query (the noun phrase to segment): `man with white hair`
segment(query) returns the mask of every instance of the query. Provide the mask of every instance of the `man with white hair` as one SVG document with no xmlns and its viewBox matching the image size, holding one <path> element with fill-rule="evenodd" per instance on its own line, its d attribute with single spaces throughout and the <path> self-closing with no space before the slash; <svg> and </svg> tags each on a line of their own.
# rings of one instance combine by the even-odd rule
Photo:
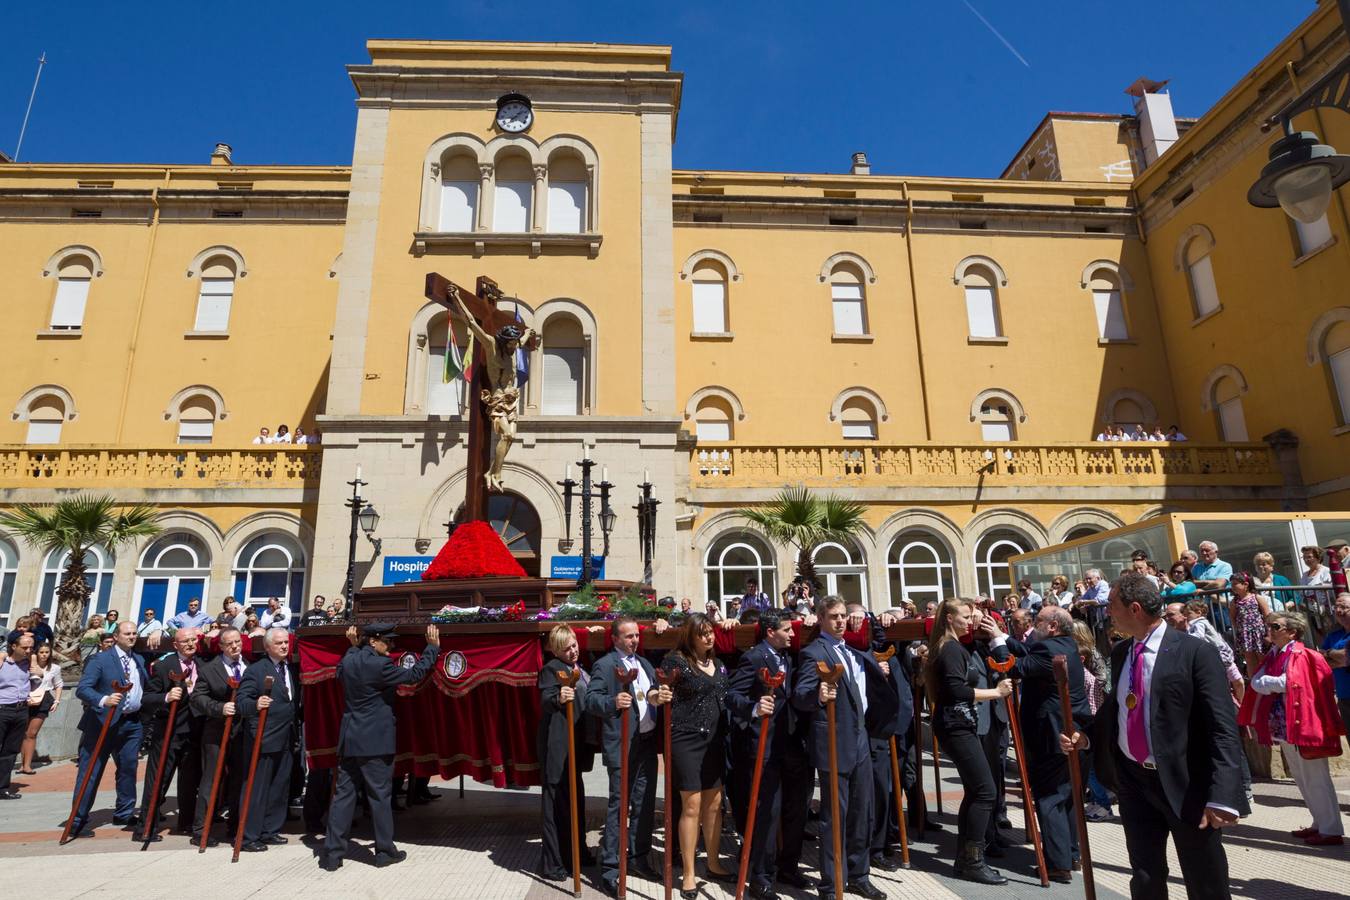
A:
<svg viewBox="0 0 1350 900">
<path fill-rule="evenodd" d="M 201 780 L 201 737 L 203 721 L 190 708 L 190 698 L 197 685 L 199 632 L 194 626 L 177 629 L 173 638 L 174 651 L 154 662 L 143 698 L 144 720 L 151 733 L 141 804 L 142 824 L 136 840 L 159 841 L 157 822 L 146 822 L 157 777 L 161 748 L 168 742 L 163 778 L 159 779 L 159 794 L 155 801 L 155 809 L 162 811 L 164 799 L 176 773 L 178 777 L 177 833 L 191 834 L 198 800 L 198 787 Z M 167 733 L 169 704 L 176 705 L 172 733 Z"/>
<path fill-rule="evenodd" d="M 1192 580 L 1200 590 L 1225 590 L 1233 573 L 1232 565 L 1219 558 L 1217 544 L 1207 540 L 1199 543 L 1199 561 L 1192 566 Z"/>
<path fill-rule="evenodd" d="M 300 699 L 299 686 L 287 663 L 291 636 L 284 628 L 273 628 L 264 637 L 265 656 L 251 664 L 245 671 L 236 696 L 236 713 L 242 718 L 247 746 L 251 747 L 257 733 L 261 710 L 268 710 L 251 795 L 245 799 L 248 809 L 242 847 L 244 852 L 264 852 L 271 845 L 286 844 L 288 839 L 279 833 L 285 822 L 292 764 L 292 753 Z M 264 686 L 267 676 L 273 679 L 269 690 Z"/>
</svg>

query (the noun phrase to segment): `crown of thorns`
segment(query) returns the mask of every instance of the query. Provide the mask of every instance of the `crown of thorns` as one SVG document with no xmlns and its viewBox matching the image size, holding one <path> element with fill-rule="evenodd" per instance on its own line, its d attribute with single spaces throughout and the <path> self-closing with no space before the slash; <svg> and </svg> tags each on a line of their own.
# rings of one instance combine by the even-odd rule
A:
<svg viewBox="0 0 1350 900">
<path fill-rule="evenodd" d="M 518 326 L 513 324 L 509 324 L 501 327 L 497 333 L 497 339 L 504 341 L 518 341 L 523 337 L 524 331 Z"/>
</svg>

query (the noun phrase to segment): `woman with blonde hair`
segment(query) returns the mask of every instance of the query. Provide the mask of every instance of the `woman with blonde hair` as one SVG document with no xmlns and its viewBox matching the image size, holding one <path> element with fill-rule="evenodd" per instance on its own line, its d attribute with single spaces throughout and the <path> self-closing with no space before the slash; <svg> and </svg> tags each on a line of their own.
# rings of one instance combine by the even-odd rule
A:
<svg viewBox="0 0 1350 900">
<path fill-rule="evenodd" d="M 82 633 L 79 643 L 79 651 L 82 662 L 87 661 L 89 657 L 98 651 L 102 637 L 106 634 L 103 616 L 96 614 L 92 614 L 87 621 L 86 630 Z"/>
<path fill-rule="evenodd" d="M 978 689 L 979 674 L 968 651 L 962 645 L 960 639 L 971 631 L 975 602 L 964 598 L 948 598 L 938 606 L 928 646 L 925 687 L 933 706 L 933 728 L 943 750 L 957 768 L 964 791 L 958 815 L 958 849 L 953 874 L 966 880 L 989 885 L 1005 884 L 1008 880 L 985 862 L 984 855 L 987 832 L 996 797 L 994 777 L 977 731 L 978 719 L 977 703 L 1001 700 L 1011 693 L 1012 682 L 1004 678 L 995 689 Z"/>
<path fill-rule="evenodd" d="M 547 880 L 562 881 L 572 875 L 572 838 L 570 812 L 570 794 L 575 790 L 580 819 L 585 806 L 585 792 L 582 773 L 593 769 L 594 748 L 587 740 L 587 719 L 582 712 L 589 678 L 579 666 L 580 651 L 576 635 L 570 626 L 559 623 L 549 631 L 546 644 L 552 658 L 541 669 L 538 683 L 541 693 L 541 715 L 537 735 L 537 748 L 540 765 L 542 793 L 542 837 L 540 875 Z M 576 783 L 571 789 L 568 784 L 568 732 L 566 710 L 568 701 L 572 703 L 571 710 L 576 761 Z M 584 825 L 579 857 L 582 865 L 594 865 L 594 857 L 584 844 Z M 563 686 L 559 674 L 579 677 L 574 687 Z"/>
</svg>

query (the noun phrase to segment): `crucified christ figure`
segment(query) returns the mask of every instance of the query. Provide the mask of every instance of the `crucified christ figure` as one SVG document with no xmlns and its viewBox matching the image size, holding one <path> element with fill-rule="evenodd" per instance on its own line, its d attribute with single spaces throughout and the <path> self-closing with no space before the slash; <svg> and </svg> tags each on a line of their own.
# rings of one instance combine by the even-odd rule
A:
<svg viewBox="0 0 1350 900">
<path fill-rule="evenodd" d="M 494 438 L 490 468 L 483 476 L 486 490 L 498 492 L 503 491 L 502 469 L 505 458 L 515 437 L 519 392 L 516 380 L 515 358 L 516 350 L 523 346 L 527 352 L 536 348 L 540 339 L 534 330 L 513 323 L 501 326 L 495 335 L 490 335 L 466 305 L 459 291 L 451 291 L 458 309 L 481 347 L 488 387 L 481 390 L 479 400 L 492 425 Z"/>
</svg>

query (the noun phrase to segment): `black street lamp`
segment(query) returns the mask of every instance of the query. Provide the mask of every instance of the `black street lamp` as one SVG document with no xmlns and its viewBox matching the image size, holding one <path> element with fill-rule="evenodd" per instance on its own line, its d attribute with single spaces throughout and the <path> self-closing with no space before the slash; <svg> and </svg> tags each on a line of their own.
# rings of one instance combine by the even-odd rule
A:
<svg viewBox="0 0 1350 900">
<path fill-rule="evenodd" d="M 651 588 L 653 577 L 653 565 L 656 523 L 656 508 L 662 502 L 654 498 L 652 485 L 644 470 L 644 482 L 639 485 L 640 492 L 638 503 L 634 508 L 637 513 L 639 543 L 643 564 L 644 576 L 643 583 Z"/>
<path fill-rule="evenodd" d="M 1263 124 L 1263 131 L 1279 123 L 1284 135 L 1270 147 L 1268 163 L 1248 193 L 1248 203 L 1259 208 L 1281 207 L 1291 218 L 1306 224 L 1314 223 L 1324 215 L 1330 203 L 1333 191 L 1350 181 L 1350 156 L 1339 154 L 1333 146 L 1322 144 L 1314 131 L 1292 131 L 1291 120 L 1296 114 L 1320 107 L 1334 107 L 1350 113 L 1350 56 L 1349 55 Z M 1350 36 L 1350 0 L 1338 0 L 1344 31 Z"/>
<path fill-rule="evenodd" d="M 351 522 L 349 538 L 349 556 L 344 591 L 344 595 L 347 599 L 346 617 L 349 622 L 355 615 L 354 586 L 358 527 L 374 545 L 377 557 L 382 551 L 382 540 L 372 536 L 379 523 L 380 516 L 373 506 L 365 502 L 361 496 L 361 488 L 369 483 L 360 479 L 360 468 L 358 465 L 355 479 L 346 483 L 353 487 L 352 496 L 344 504 L 351 512 Z"/>
<path fill-rule="evenodd" d="M 580 588 L 594 580 L 592 564 L 593 500 L 600 500 L 599 518 L 604 544 L 604 557 L 608 556 L 610 535 L 618 518 L 610 504 L 610 492 L 613 486 L 607 479 L 607 469 L 602 469 L 602 480 L 597 483 L 592 482 L 591 471 L 597 463 L 587 456 L 576 463 L 582 468 L 582 478 L 580 484 L 571 478 L 569 465 L 563 480 L 556 483 L 564 489 L 565 536 L 559 547 L 566 553 L 572 548 L 571 525 L 573 499 L 579 497 L 581 501 L 581 575 L 576 585 Z"/>
</svg>

